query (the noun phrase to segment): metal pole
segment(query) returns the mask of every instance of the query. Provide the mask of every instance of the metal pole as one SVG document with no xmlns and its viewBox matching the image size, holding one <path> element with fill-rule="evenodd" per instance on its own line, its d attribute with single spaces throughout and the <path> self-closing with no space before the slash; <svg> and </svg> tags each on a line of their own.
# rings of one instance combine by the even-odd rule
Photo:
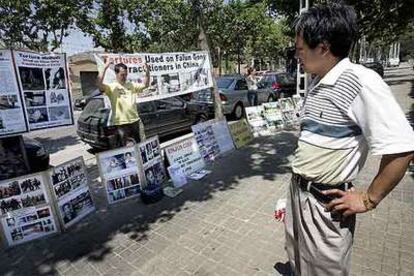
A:
<svg viewBox="0 0 414 276">
<path fill-rule="evenodd" d="M 299 61 L 298 59 L 297 67 L 297 71 L 296 94 L 298 95 L 305 94 L 307 90 L 309 80 L 309 76 L 306 72 L 302 73 L 301 66 Z M 302 13 L 308 10 L 309 8 L 309 0 L 299 0 L 300 6 L 299 12 Z"/>
</svg>

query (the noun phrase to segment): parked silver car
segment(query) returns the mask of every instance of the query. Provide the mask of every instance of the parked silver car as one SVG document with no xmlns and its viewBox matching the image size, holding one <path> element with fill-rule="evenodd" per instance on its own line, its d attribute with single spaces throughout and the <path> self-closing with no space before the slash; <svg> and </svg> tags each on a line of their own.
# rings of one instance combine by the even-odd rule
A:
<svg viewBox="0 0 414 276">
<path fill-rule="evenodd" d="M 259 105 L 264 102 L 268 102 L 271 97 L 271 89 L 263 87 L 260 88 L 255 91 L 249 91 L 245 77 L 241 75 L 228 75 L 217 78 L 217 83 L 223 108 L 223 113 L 226 115 L 230 115 L 237 119 L 243 118 L 244 113 L 244 108 L 250 106 L 255 105 Z M 249 102 L 249 98 L 248 94 L 254 95 L 254 100 Z"/>
</svg>

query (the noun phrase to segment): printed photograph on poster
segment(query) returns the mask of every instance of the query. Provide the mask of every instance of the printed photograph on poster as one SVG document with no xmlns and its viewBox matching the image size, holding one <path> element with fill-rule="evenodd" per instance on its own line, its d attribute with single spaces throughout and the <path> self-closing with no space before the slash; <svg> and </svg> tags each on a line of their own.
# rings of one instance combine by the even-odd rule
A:
<svg viewBox="0 0 414 276">
<path fill-rule="evenodd" d="M 49 121 L 49 117 L 47 112 L 47 108 L 31 108 L 27 110 L 29 122 L 31 124 L 35 124 Z"/>
<path fill-rule="evenodd" d="M 18 100 L 17 95 L 3 95 L 1 96 L 0 97 L 0 110 L 21 109 L 20 108 L 22 107 L 18 104 Z"/>
<path fill-rule="evenodd" d="M 158 186 L 161 185 L 166 178 L 165 171 L 162 162 L 158 162 L 150 166 L 144 170 L 145 179 L 146 183 L 145 188 L 148 187 Z"/>
<path fill-rule="evenodd" d="M 40 91 L 42 92 L 24 92 L 24 98 L 26 106 L 27 107 L 31 107 L 46 106 L 46 96 L 44 91 Z"/>
<path fill-rule="evenodd" d="M 127 147 L 123 148 L 117 149 L 98 154 L 98 165 L 102 181 L 104 184 L 108 200 L 110 204 L 139 195 L 141 188 L 141 184 L 137 159 L 137 153 L 134 147 Z"/>
<path fill-rule="evenodd" d="M 149 139 L 148 139 L 144 142 L 139 144 L 139 150 L 142 160 L 144 166 L 149 162 L 150 162 L 160 156 L 160 148 L 159 144 L 158 137 L 154 137 Z"/>
<path fill-rule="evenodd" d="M 180 75 L 182 79 L 181 80 L 182 85 L 185 90 L 192 88 L 196 88 L 205 87 L 208 85 L 208 73 L 206 69 L 204 68 L 200 68 L 198 69 L 193 71 L 180 73 Z"/>
<path fill-rule="evenodd" d="M 170 74 L 164 74 L 160 76 L 161 81 L 160 88 L 161 88 L 160 91 L 161 94 L 166 94 L 175 93 L 180 91 L 180 85 L 179 74 L 177 73 L 174 73 Z"/>
<path fill-rule="evenodd" d="M 22 67 L 19 66 L 18 69 L 21 81 L 23 91 L 24 90 L 43 90 L 45 89 L 45 85 L 42 68 Z"/>
<path fill-rule="evenodd" d="M 269 126 L 267 122 L 263 116 L 263 106 L 255 106 L 251 107 L 247 107 L 245 110 L 247 120 L 252 130 L 254 136 L 256 137 L 260 135 L 269 135 L 270 133 Z"/>
<path fill-rule="evenodd" d="M 46 85 L 46 90 L 55 89 L 66 89 L 65 80 L 65 71 L 63 67 L 55 67 L 51 68 L 45 68 L 44 70 Z"/>
<path fill-rule="evenodd" d="M 4 122 L 0 113 L 0 129 L 4 129 L 5 127 Z"/>
<path fill-rule="evenodd" d="M 26 242 L 49 235 L 57 231 L 54 218 L 51 212 L 50 207 L 42 207 L 40 208 L 34 208 L 32 211 L 31 209 L 26 212 L 22 214 L 17 214 L 16 216 L 3 218 L 2 221 L 4 231 L 8 244 L 11 246 Z"/>
<path fill-rule="evenodd" d="M 236 148 L 240 148 L 249 143 L 254 139 L 253 135 L 250 130 L 245 119 L 243 119 L 238 121 L 230 123 L 229 125 L 230 131 L 232 135 L 234 143 L 236 147 Z"/>
<path fill-rule="evenodd" d="M 68 106 L 51 106 L 53 107 L 49 107 L 50 121 L 56 121 L 69 120 L 70 118 Z"/>
<path fill-rule="evenodd" d="M 61 105 L 62 103 L 66 103 L 66 99 L 65 98 L 66 92 L 52 91 L 49 95 L 49 99 L 50 99 L 48 104 L 51 105 Z M 68 107 L 65 108 L 68 109 Z"/>
<path fill-rule="evenodd" d="M 264 103 L 263 106 L 263 115 L 269 126 L 273 128 L 273 130 L 278 130 L 283 129 L 283 117 L 279 102 L 270 102 L 268 103 Z"/>
<path fill-rule="evenodd" d="M 95 209 L 89 190 L 85 190 L 80 193 L 75 197 L 71 199 L 66 202 L 59 204 L 59 211 L 63 222 L 66 228 L 67 227 L 78 221 L 85 216 Z"/>
<path fill-rule="evenodd" d="M 42 176 L 40 175 L 35 175 L 26 177 L 22 177 L 18 179 L 7 180 L 0 182 L 0 206 L 1 214 L 6 214 L 6 213 L 29 207 L 41 205 L 47 203 L 46 193 L 45 192 Z"/>
</svg>

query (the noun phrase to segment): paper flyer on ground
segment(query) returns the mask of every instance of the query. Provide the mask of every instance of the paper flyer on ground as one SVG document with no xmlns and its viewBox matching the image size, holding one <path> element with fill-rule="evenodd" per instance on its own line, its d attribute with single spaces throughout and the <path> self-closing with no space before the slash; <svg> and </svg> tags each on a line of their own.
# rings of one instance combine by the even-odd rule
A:
<svg viewBox="0 0 414 276">
<path fill-rule="evenodd" d="M 84 162 L 83 157 L 79 157 L 54 167 L 50 172 L 50 178 L 53 188 L 53 192 L 58 204 L 58 215 L 60 216 L 62 223 L 65 228 L 69 227 L 96 209 L 89 192 L 87 171 Z"/>
<path fill-rule="evenodd" d="M 204 168 L 206 164 L 205 164 L 204 160 L 201 155 L 196 141 L 194 137 L 189 138 L 174 144 L 166 148 L 165 152 L 169 162 L 172 166 L 176 165 L 180 168 L 186 176 L 191 174 Z"/>
<path fill-rule="evenodd" d="M 18 79 L 25 104 L 26 115 L 29 125 L 29 130 L 70 125 L 74 123 L 66 67 L 66 55 L 53 53 L 45 54 L 17 51 L 13 51 L 17 72 Z"/>
<path fill-rule="evenodd" d="M 28 131 L 28 127 L 27 127 L 21 95 L 17 82 L 13 63 L 12 52 L 9 50 L 0 50 L 0 137 L 26 132 Z"/>
<path fill-rule="evenodd" d="M 56 224 L 54 216 L 51 210 L 50 203 L 46 189 L 46 175 L 39 173 L 0 182 L 0 215 L 4 234 L 10 246 L 26 242 L 57 232 Z"/>
<path fill-rule="evenodd" d="M 138 95 L 138 102 L 150 101 L 175 96 L 205 89 L 213 86 L 209 56 L 207 52 L 202 51 L 198 52 L 191 52 L 163 53 L 157 54 L 151 53 L 119 54 L 100 54 L 95 55 L 99 73 L 103 70 L 105 62 L 108 58 L 113 64 L 124 63 L 128 68 L 128 80 L 137 83 L 143 83 L 145 74 L 144 71 L 144 63 L 148 64 L 150 72 L 150 86 Z M 104 83 L 110 83 L 116 80 L 112 65 L 106 72 Z"/>
<path fill-rule="evenodd" d="M 245 110 L 247 120 L 252 130 L 254 136 L 256 137 L 262 135 L 269 135 L 270 133 L 269 127 L 264 117 L 263 116 L 263 106 L 254 106 L 250 107 L 246 107 Z"/>
<path fill-rule="evenodd" d="M 101 178 L 105 186 L 108 200 L 110 204 L 128 199 L 139 195 L 141 188 L 140 170 L 138 162 L 137 163 L 138 157 L 135 147 L 125 147 L 107 151 L 97 154 L 97 160 L 98 166 Z"/>
<path fill-rule="evenodd" d="M 161 155 L 160 143 L 157 136 L 155 136 L 146 140 L 138 145 L 138 151 L 140 155 L 140 161 L 142 164 L 144 174 L 143 183 L 143 188 L 147 188 L 152 189 L 152 187 L 159 186 L 166 180 L 166 172 L 163 161 Z"/>
<path fill-rule="evenodd" d="M 238 149 L 247 144 L 251 142 L 254 138 L 252 133 L 245 120 L 246 119 L 243 119 L 238 121 L 229 123 L 229 128 L 232 135 L 235 146 Z"/>
</svg>

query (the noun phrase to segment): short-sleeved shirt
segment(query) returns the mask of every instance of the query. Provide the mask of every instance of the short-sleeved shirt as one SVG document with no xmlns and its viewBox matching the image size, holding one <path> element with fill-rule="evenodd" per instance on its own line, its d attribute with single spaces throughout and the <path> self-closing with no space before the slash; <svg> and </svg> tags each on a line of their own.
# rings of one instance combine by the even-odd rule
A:
<svg viewBox="0 0 414 276">
<path fill-rule="evenodd" d="M 305 98 L 304 105 L 301 111 L 301 131 L 292 166 L 293 172 L 315 182 L 330 184 L 336 184 L 353 181 L 363 166 L 369 150 L 374 155 L 394 154 L 414 151 L 414 132 L 388 86 L 376 72 L 361 65 L 351 63 L 346 57 L 333 67 L 322 79 L 316 78 L 312 84 Z"/>
<path fill-rule="evenodd" d="M 139 120 L 139 116 L 136 105 L 137 95 L 139 93 L 144 89 L 144 85 L 130 82 L 127 82 L 123 85 L 116 81 L 109 84 L 104 84 L 104 92 L 108 97 L 110 101 L 112 110 L 111 125 L 120 125 L 133 123 Z"/>
</svg>

